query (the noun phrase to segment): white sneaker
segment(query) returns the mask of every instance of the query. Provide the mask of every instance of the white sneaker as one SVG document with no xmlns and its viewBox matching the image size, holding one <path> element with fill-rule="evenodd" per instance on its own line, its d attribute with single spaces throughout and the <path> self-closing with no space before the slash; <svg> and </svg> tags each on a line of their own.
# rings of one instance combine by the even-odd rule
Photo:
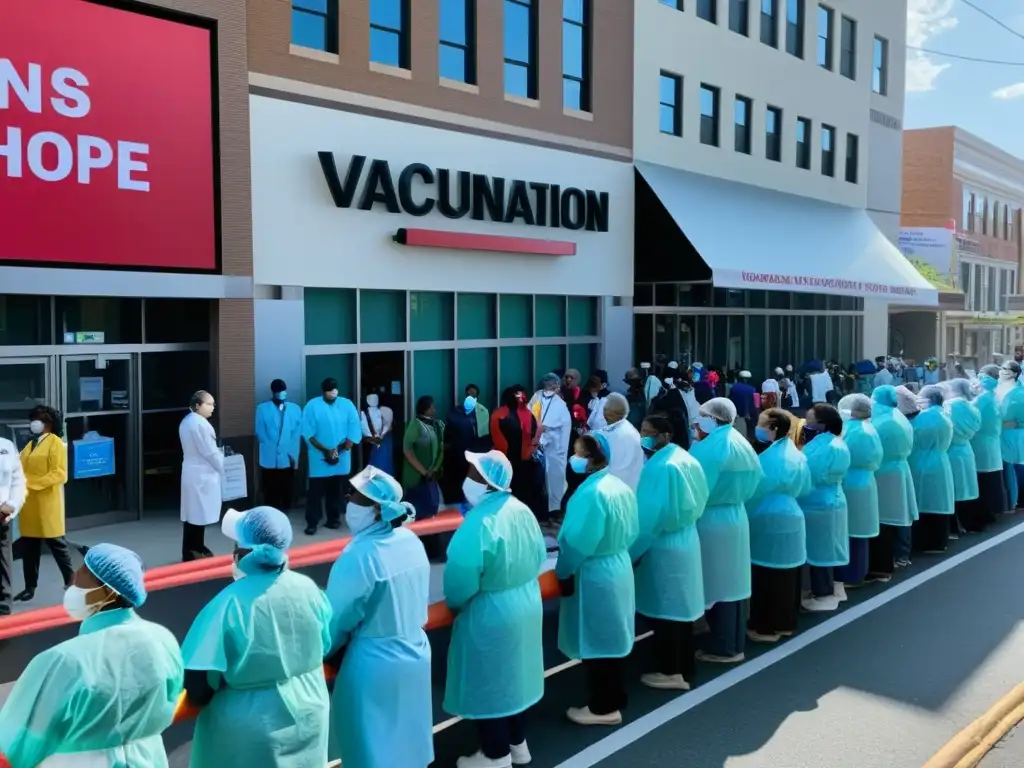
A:
<svg viewBox="0 0 1024 768">
<path fill-rule="evenodd" d="M 696 659 L 705 663 L 728 664 L 738 663 L 745 660 L 745 654 L 741 653 L 731 656 L 722 656 L 709 653 L 702 650 L 698 650 L 695 655 Z"/>
<path fill-rule="evenodd" d="M 845 586 L 845 584 L 841 582 L 834 582 L 834 597 L 838 599 L 839 602 L 846 602 L 848 598 Z"/>
<path fill-rule="evenodd" d="M 503 758 L 493 759 L 486 757 L 481 750 L 473 755 L 466 757 L 460 757 L 457 761 L 457 768 L 510 768 L 513 764 L 511 755 L 507 755 Z"/>
<path fill-rule="evenodd" d="M 510 745 L 512 765 L 526 765 L 532 762 L 532 756 L 528 748 L 527 742 L 525 741 L 518 745 Z"/>
<path fill-rule="evenodd" d="M 762 634 L 748 629 L 746 633 L 748 638 L 749 639 L 754 642 L 761 643 L 775 643 L 779 641 L 781 637 L 781 633 Z"/>
<path fill-rule="evenodd" d="M 686 691 L 690 690 L 690 685 L 681 674 L 671 675 L 666 675 L 659 673 L 642 674 L 641 683 L 650 688 L 662 690 L 679 690 Z"/>
<path fill-rule="evenodd" d="M 801 604 L 803 609 L 808 612 L 829 612 L 837 610 L 839 605 L 838 599 L 834 596 L 828 596 L 824 597 L 813 597 L 809 599 L 804 599 Z"/>
<path fill-rule="evenodd" d="M 601 725 L 610 726 L 622 724 L 622 717 L 621 712 L 617 711 L 603 715 L 593 714 L 587 706 L 582 708 L 569 708 L 566 713 L 569 720 L 580 725 Z"/>
</svg>

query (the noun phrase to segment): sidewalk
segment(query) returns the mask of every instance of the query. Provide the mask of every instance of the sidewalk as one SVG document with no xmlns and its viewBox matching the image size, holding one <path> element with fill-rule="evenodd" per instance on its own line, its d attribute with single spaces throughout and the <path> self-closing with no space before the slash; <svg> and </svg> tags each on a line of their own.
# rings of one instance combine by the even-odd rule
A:
<svg viewBox="0 0 1024 768">
<path fill-rule="evenodd" d="M 984 757 L 979 764 L 979 768 L 1021 768 L 1024 764 L 1024 724 L 1017 726 Z"/>
</svg>

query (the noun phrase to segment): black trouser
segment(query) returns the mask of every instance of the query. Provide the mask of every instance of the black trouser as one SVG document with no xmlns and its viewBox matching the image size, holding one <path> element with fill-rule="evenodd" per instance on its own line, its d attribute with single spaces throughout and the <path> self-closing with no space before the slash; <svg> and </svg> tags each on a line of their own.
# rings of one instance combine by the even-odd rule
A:
<svg viewBox="0 0 1024 768">
<path fill-rule="evenodd" d="M 511 752 L 510 745 L 522 745 L 526 741 L 525 728 L 525 713 L 520 713 L 509 717 L 493 719 L 483 719 L 477 721 L 482 751 L 485 756 L 492 760 L 497 760 L 508 756 Z"/>
<path fill-rule="evenodd" d="M 291 509 L 293 502 L 293 487 L 295 470 L 291 468 L 283 469 L 272 469 L 262 468 L 261 475 L 264 492 L 264 503 L 286 513 Z"/>
<path fill-rule="evenodd" d="M 792 633 L 796 631 L 801 604 L 801 568 L 777 569 L 755 565 L 751 565 L 751 578 L 752 590 L 748 623 L 748 628 L 755 633 L 763 635 L 774 635 L 780 632 Z"/>
<path fill-rule="evenodd" d="M 22 537 L 23 557 L 23 567 L 25 586 L 26 591 L 35 591 L 38 585 L 42 546 L 45 542 L 54 558 L 61 573 L 65 587 L 70 585 L 74 576 L 74 572 L 68 542 L 62 537 L 44 539 L 29 537 Z"/>
<path fill-rule="evenodd" d="M 813 597 L 817 598 L 833 596 L 835 592 L 834 577 L 834 571 L 832 567 L 808 566 L 809 572 L 809 584 Z"/>
<path fill-rule="evenodd" d="M 894 554 L 896 539 L 898 535 L 898 528 L 887 524 L 880 524 L 878 536 L 868 540 L 868 573 L 874 575 L 891 576 L 894 572 Z"/>
<path fill-rule="evenodd" d="M 338 475 L 326 477 L 309 478 L 307 494 L 306 513 L 306 522 L 308 527 L 315 528 L 320 524 L 322 516 L 326 516 L 327 525 L 335 525 L 340 524 L 342 509 L 342 490 L 345 477 Z"/>
<path fill-rule="evenodd" d="M 11 541 L 12 533 L 10 524 L 0 524 L 0 616 L 10 615 L 13 594 L 12 581 L 13 560 L 12 545 Z"/>
<path fill-rule="evenodd" d="M 719 602 L 707 609 L 704 616 L 710 629 L 703 649 L 709 654 L 721 657 L 733 657 L 745 652 L 747 616 L 747 601 L 737 601 Z"/>
<path fill-rule="evenodd" d="M 589 688 L 589 699 L 588 706 L 591 713 L 595 715 L 605 715 L 620 711 L 626 707 L 628 699 L 625 683 L 625 658 L 604 658 L 602 659 L 584 659 L 582 663 L 587 672 Z"/>
<path fill-rule="evenodd" d="M 695 658 L 694 623 L 651 618 L 649 621 L 654 633 L 652 640 L 657 673 L 670 676 L 680 675 L 690 684 L 694 684 L 696 667 Z"/>
<path fill-rule="evenodd" d="M 922 552 L 943 552 L 948 548 L 949 530 L 950 523 L 946 515 L 929 513 L 921 513 L 919 519 L 913 523 L 912 532 L 913 549 Z"/>
<path fill-rule="evenodd" d="M 195 560 L 197 555 L 207 555 L 213 553 L 205 546 L 205 526 L 197 525 L 186 522 L 183 522 L 182 547 L 182 558 L 184 562 Z"/>
</svg>

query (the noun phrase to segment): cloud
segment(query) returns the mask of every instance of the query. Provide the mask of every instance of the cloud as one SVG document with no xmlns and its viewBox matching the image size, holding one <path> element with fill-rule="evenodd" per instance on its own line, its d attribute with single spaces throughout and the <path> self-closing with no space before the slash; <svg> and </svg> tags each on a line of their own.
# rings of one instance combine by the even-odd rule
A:
<svg viewBox="0 0 1024 768">
<path fill-rule="evenodd" d="M 1024 98 L 1024 82 L 1003 87 L 996 90 L 991 94 L 993 98 L 1000 100 L 1011 100 L 1020 98 Z"/>
<path fill-rule="evenodd" d="M 953 14 L 954 0 L 909 0 L 908 7 L 907 44 L 914 47 L 924 47 L 930 39 L 957 26 L 958 20 Z M 951 65 L 947 63 L 939 64 L 926 54 L 919 51 L 907 50 L 906 92 L 925 92 L 934 90 L 937 77 Z"/>
</svg>

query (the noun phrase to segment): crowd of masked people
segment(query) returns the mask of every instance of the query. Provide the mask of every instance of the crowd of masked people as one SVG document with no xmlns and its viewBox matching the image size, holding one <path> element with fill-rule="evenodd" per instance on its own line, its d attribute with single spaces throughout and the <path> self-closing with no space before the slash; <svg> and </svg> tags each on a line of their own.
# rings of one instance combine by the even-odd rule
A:
<svg viewBox="0 0 1024 768">
<path fill-rule="evenodd" d="M 981 530 L 1017 505 L 1019 476 L 1024 463 L 1024 391 L 1019 363 L 1011 362 L 919 388 L 886 384 L 794 411 L 781 375 L 758 394 L 747 375 L 737 376 L 725 398 L 697 366 L 655 389 L 645 368 L 626 373 L 627 395 L 609 391 L 601 378 L 581 388 L 575 376 L 545 376 L 533 397 L 514 387 L 487 421 L 494 450 L 464 452 L 465 475 L 459 484 L 465 518 L 446 548 L 443 599 L 454 614 L 442 708 L 477 725 L 481 749 L 457 762 L 461 768 L 504 768 L 531 763 L 526 712 L 544 696 L 543 611 L 538 576 L 550 563 L 541 523 L 518 484 L 543 465 L 547 513 L 565 507 L 557 526 L 558 648 L 587 671 L 587 697 L 565 715 L 579 726 L 620 724 L 628 702 L 625 659 L 633 649 L 638 614 L 654 631 L 640 684 L 677 695 L 697 682 L 697 663 L 733 664 L 744 660 L 746 642 L 774 643 L 799 631 L 799 611 L 835 611 L 853 587 L 886 580 L 915 553 L 944 552 L 952 539 Z M 431 570 L 423 542 L 406 526 L 417 514 L 401 481 L 372 464 L 353 477 L 344 515 L 353 538 L 334 564 L 324 588 L 288 567 L 292 528 L 285 514 L 269 505 L 223 516 L 221 531 L 236 542 L 232 579 L 197 616 L 183 643 L 137 613 L 146 600 L 142 563 L 134 553 L 110 544 L 91 548 L 65 596 L 64 609 L 81 624 L 79 636 L 39 653 L 19 679 L 0 715 L 0 751 L 14 768 L 108 762 L 147 768 L 167 765 L 160 733 L 169 725 L 181 692 L 198 708 L 191 760 L 195 767 L 320 766 L 339 756 L 346 768 L 421 768 L 433 762 L 431 648 L 425 632 Z M 550 457 L 568 443 L 565 465 Z M 477 403 L 466 400 L 463 412 L 475 415 Z"/>
</svg>

